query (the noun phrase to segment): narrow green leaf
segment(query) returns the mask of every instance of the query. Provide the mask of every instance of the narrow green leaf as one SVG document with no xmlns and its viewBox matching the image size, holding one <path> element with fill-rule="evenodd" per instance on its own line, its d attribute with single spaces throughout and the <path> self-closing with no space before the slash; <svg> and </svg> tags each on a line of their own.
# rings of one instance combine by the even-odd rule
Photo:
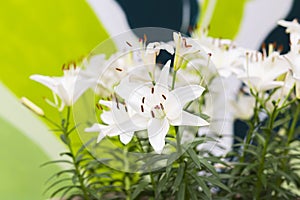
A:
<svg viewBox="0 0 300 200">
<path fill-rule="evenodd" d="M 197 166 L 200 171 L 202 169 L 199 159 L 198 155 L 197 155 L 193 149 L 188 149 L 187 152 L 192 160 Z"/>
<path fill-rule="evenodd" d="M 194 191 L 192 186 L 188 186 L 187 188 L 188 192 L 189 195 L 191 200 L 198 200 L 196 193 L 196 191 Z"/>
<path fill-rule="evenodd" d="M 64 134 L 61 134 L 60 137 L 63 142 L 64 142 L 67 146 L 70 142 L 69 138 Z"/>
<path fill-rule="evenodd" d="M 184 176 L 185 168 L 185 164 L 183 163 L 182 162 L 177 170 L 177 175 L 173 185 L 173 192 L 175 192 L 179 186 L 179 190 L 181 188 L 183 183 L 182 182 Z"/>
<path fill-rule="evenodd" d="M 213 198 L 211 196 L 211 194 L 210 190 L 204 181 L 203 179 L 202 181 L 202 177 L 200 177 L 196 174 L 189 172 L 188 173 L 191 177 L 193 179 L 197 182 L 205 194 L 208 198 L 209 199 Z"/>
<path fill-rule="evenodd" d="M 201 157 L 200 156 L 199 161 L 200 163 L 208 169 L 211 173 L 217 177 L 219 176 L 215 169 L 206 159 L 207 158 Z"/>
<path fill-rule="evenodd" d="M 41 167 L 48 166 L 46 165 L 52 164 L 63 163 L 72 164 L 70 165 L 74 164 L 70 161 L 66 160 L 57 160 L 53 161 L 49 161 L 39 166 Z"/>
<path fill-rule="evenodd" d="M 175 199 L 180 200 L 181 200 L 185 199 L 185 195 L 186 185 L 184 182 L 180 185 L 179 190 L 176 196 L 177 198 Z"/>
<path fill-rule="evenodd" d="M 217 186 L 229 192 L 231 192 L 230 189 L 219 180 L 213 177 L 208 177 L 202 176 L 204 177 L 200 177 L 209 183 L 213 185 Z"/>
<path fill-rule="evenodd" d="M 261 134 L 257 133 L 256 132 L 255 136 L 258 140 L 259 143 L 263 146 L 265 146 L 266 142 L 265 139 Z"/>
<path fill-rule="evenodd" d="M 65 190 L 69 190 L 74 188 L 78 188 L 79 187 L 75 185 L 71 185 L 69 186 L 65 186 L 58 189 L 54 192 L 51 194 L 51 198 L 55 197 L 57 194 Z"/>
<path fill-rule="evenodd" d="M 65 155 L 70 157 L 73 158 L 73 155 L 69 152 L 63 152 L 59 154 L 61 155 L 59 156 L 64 156 Z"/>
<path fill-rule="evenodd" d="M 142 181 L 138 183 L 138 185 L 133 192 L 131 198 L 133 199 L 137 198 L 137 197 L 145 188 L 146 187 L 147 187 L 149 183 L 145 181 Z"/>
<path fill-rule="evenodd" d="M 46 188 L 44 192 L 43 193 L 43 194 L 47 193 L 50 189 L 54 187 L 58 184 L 66 181 L 70 181 L 73 179 L 69 178 L 63 178 L 65 179 L 61 179 L 56 181 Z"/>
</svg>

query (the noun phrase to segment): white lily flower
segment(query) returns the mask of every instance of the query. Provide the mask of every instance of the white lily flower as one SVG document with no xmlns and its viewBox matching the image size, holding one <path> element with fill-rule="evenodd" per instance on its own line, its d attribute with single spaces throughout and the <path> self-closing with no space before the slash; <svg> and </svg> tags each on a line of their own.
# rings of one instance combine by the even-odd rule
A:
<svg viewBox="0 0 300 200">
<path fill-rule="evenodd" d="M 278 52 L 272 52 L 269 56 L 265 58 L 265 55 L 258 52 L 254 53 L 248 53 L 246 59 L 246 63 L 245 63 L 243 71 L 238 74 L 238 78 L 244 82 L 247 86 L 257 92 L 261 92 L 279 87 L 284 85 L 283 81 L 276 80 L 279 76 L 287 72 L 288 70 L 287 66 L 287 62 L 280 56 Z"/>
<path fill-rule="evenodd" d="M 174 65 L 174 69 L 175 71 L 179 70 L 181 66 L 184 61 L 184 59 L 187 55 L 191 55 L 196 53 L 200 51 L 197 47 L 196 49 L 196 44 L 194 40 L 190 38 L 182 37 L 180 33 L 173 32 L 173 38 L 175 43 L 176 51 L 175 50 Z"/>
<path fill-rule="evenodd" d="M 231 109 L 231 111 L 235 119 L 240 119 L 247 120 L 251 118 L 253 116 L 254 112 L 255 103 L 255 99 L 253 96 L 241 94 L 238 94 L 237 99 L 235 100 L 230 101 Z"/>
<path fill-rule="evenodd" d="M 65 106 L 70 106 L 75 103 L 80 96 L 90 87 L 91 83 L 91 82 L 81 78 L 79 75 L 80 71 L 81 70 L 74 65 L 76 64 L 72 64 L 67 67 L 68 68 L 63 67 L 64 76 L 60 77 L 52 77 L 40 75 L 32 75 L 31 74 L 30 79 L 34 80 L 44 85 L 50 89 L 58 96 L 59 96 L 62 101 L 61 105 L 59 109 L 61 111 L 64 107 Z"/>
<path fill-rule="evenodd" d="M 235 73 L 238 68 L 242 65 L 243 65 L 243 56 L 245 55 L 246 49 L 241 48 L 237 46 L 234 42 L 234 41 L 227 39 L 223 39 L 208 37 L 206 32 L 202 34 L 198 35 L 197 34 L 193 36 L 196 40 L 199 45 L 203 48 L 206 53 L 210 55 L 210 63 L 213 64 L 217 71 L 219 75 L 226 78 Z"/>
<path fill-rule="evenodd" d="M 269 112 L 273 112 L 274 108 L 274 103 L 272 102 L 275 102 L 277 107 L 279 108 L 284 106 L 287 102 L 288 104 L 287 98 L 290 94 L 293 89 L 295 84 L 295 80 L 294 80 L 292 75 L 291 72 L 288 72 L 285 77 L 284 84 L 283 86 L 279 88 L 273 93 L 272 92 L 272 96 L 267 96 L 268 100 L 269 99 L 266 103 L 266 108 Z"/>
<path fill-rule="evenodd" d="M 241 85 L 241 81 L 237 79 L 234 75 L 227 78 L 218 76 L 212 80 L 208 87 L 209 93 L 205 93 L 205 104 L 202 109 L 204 114 L 210 115 L 210 124 L 209 128 L 199 128 L 198 134 L 201 136 L 205 135 L 209 138 L 212 138 L 216 141 L 209 141 L 198 146 L 197 149 L 200 150 L 210 151 L 213 155 L 220 156 L 224 156 L 231 150 L 233 142 L 234 134 L 234 125 L 233 127 L 234 117 L 231 111 L 230 103 L 235 100 L 238 92 Z"/>
<path fill-rule="evenodd" d="M 130 112 L 131 109 L 127 107 L 127 106 L 123 104 L 118 102 L 118 100 L 114 101 L 106 101 L 100 100 L 99 103 L 106 106 L 111 110 L 107 111 L 103 111 L 103 112 L 100 117 L 101 117 L 102 121 L 107 125 L 98 124 L 98 123 L 93 124 L 93 126 L 85 129 L 86 132 L 99 132 L 99 136 L 98 137 L 97 142 L 99 142 L 106 136 L 107 136 L 111 137 L 120 135 L 120 140 L 124 145 L 128 144 L 131 140 L 134 134 L 134 131 L 140 130 L 141 128 L 139 125 L 138 121 L 133 122 L 134 119 L 136 119 L 134 113 Z"/>
<path fill-rule="evenodd" d="M 144 127 L 142 130 L 147 129 L 150 143 L 153 148 L 157 153 L 161 153 L 165 145 L 165 137 L 169 130 L 170 125 L 177 126 L 204 126 L 208 125 L 208 122 L 201 118 L 195 115 L 193 115 L 183 110 L 183 107 L 189 102 L 199 97 L 205 89 L 197 85 L 193 85 L 177 88 L 172 91 L 169 90 L 168 81 L 170 66 L 170 62 L 168 62 L 162 70 L 159 78 L 154 85 L 151 81 L 142 85 L 137 85 L 132 82 L 132 87 L 128 87 L 128 81 L 122 82 L 117 86 L 116 91 L 137 114 L 135 119 L 130 119 L 133 123 L 138 118 L 138 125 Z M 129 125 L 126 129 L 124 126 L 124 130 L 131 130 Z"/>
<path fill-rule="evenodd" d="M 148 70 L 151 74 L 153 80 L 155 76 L 156 61 L 156 57 L 162 49 L 166 50 L 172 54 L 174 53 L 173 47 L 167 44 L 155 42 L 156 43 L 151 43 L 146 47 L 142 40 L 138 45 L 133 45 L 128 42 L 130 49 L 125 51 L 119 52 L 113 55 L 107 60 L 105 59 L 105 55 L 102 54 L 98 55 L 93 55 L 89 58 L 85 60 L 83 64 L 86 69 L 82 71 L 81 76 L 82 74 L 83 78 L 91 80 L 93 82 L 92 89 L 94 89 L 96 94 L 107 97 L 114 93 L 114 87 L 119 84 L 120 81 L 134 69 L 143 66 L 147 66 Z M 141 77 L 146 77 L 143 73 Z"/>
<path fill-rule="evenodd" d="M 297 20 L 293 20 L 292 22 L 282 20 L 278 22 L 278 24 L 287 28 L 285 32 L 290 33 L 290 47 L 291 49 L 289 53 L 283 56 L 288 60 L 292 73 L 296 88 L 296 96 L 299 100 L 300 98 L 300 25 Z"/>
</svg>

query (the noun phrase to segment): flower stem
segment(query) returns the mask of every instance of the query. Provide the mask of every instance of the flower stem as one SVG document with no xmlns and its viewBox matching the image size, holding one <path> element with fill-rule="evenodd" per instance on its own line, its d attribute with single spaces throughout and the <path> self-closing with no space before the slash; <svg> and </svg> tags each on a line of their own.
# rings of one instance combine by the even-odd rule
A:
<svg viewBox="0 0 300 200">
<path fill-rule="evenodd" d="M 244 163 L 246 155 L 248 147 L 250 143 L 253 136 L 254 131 L 258 121 L 259 121 L 258 115 L 259 109 L 259 99 L 258 95 L 255 95 L 255 99 L 254 115 L 253 120 L 250 121 L 250 125 L 249 129 L 247 133 L 246 139 L 243 145 L 243 151 L 241 159 L 240 157 L 240 162 Z"/>
<path fill-rule="evenodd" d="M 179 132 L 178 131 L 178 126 L 173 127 L 175 128 L 176 138 L 177 149 L 178 155 L 181 155 L 182 154 L 181 143 L 181 137 Z"/>
<path fill-rule="evenodd" d="M 67 142 L 66 144 L 70 152 L 72 160 L 75 170 L 75 175 L 77 176 L 80 186 L 81 191 L 82 189 L 83 196 L 85 200 L 90 200 L 88 190 L 85 185 L 84 183 L 84 179 L 81 173 L 80 172 L 80 168 L 79 163 L 77 163 L 75 154 L 73 149 L 72 146 L 71 142 Z M 67 115 L 65 124 L 62 128 L 63 134 L 67 139 L 68 137 L 68 141 L 70 141 L 69 138 L 69 128 L 68 128 L 70 123 L 70 119 L 71 107 L 68 107 L 67 110 Z"/>
<path fill-rule="evenodd" d="M 288 134 L 287 144 L 288 146 L 291 141 L 294 135 L 296 125 L 298 121 L 300 112 L 300 102 L 296 102 L 298 103 L 297 106 L 296 110 L 294 114 L 292 123 L 288 133 Z"/>
<path fill-rule="evenodd" d="M 268 126 L 268 128 L 266 131 L 266 139 L 263 148 L 261 161 L 258 169 L 257 176 L 257 182 L 255 192 L 255 198 L 253 198 L 257 200 L 260 199 L 260 195 L 262 188 L 262 181 L 261 176 L 262 176 L 264 171 L 265 165 L 266 156 L 269 142 L 271 138 L 273 127 L 274 123 L 278 113 L 277 110 L 277 104 L 274 108 L 273 112 L 271 114 Z"/>
<path fill-rule="evenodd" d="M 177 72 L 177 70 L 174 70 L 172 81 L 171 91 L 172 90 L 175 88 L 175 84 Z"/>
</svg>

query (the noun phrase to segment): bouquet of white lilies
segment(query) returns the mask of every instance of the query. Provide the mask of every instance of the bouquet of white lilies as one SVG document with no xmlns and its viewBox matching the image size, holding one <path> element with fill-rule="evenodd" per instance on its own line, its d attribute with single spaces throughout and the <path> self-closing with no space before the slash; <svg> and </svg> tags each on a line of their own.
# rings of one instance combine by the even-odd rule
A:
<svg viewBox="0 0 300 200">
<path fill-rule="evenodd" d="M 281 49 L 274 44 L 263 47 L 261 52 L 238 47 L 233 41 L 208 37 L 205 30 L 194 33 L 192 37 L 184 37 L 178 33 L 173 33 L 174 41 L 166 43 L 160 42 L 147 43 L 147 36 L 137 41 L 126 41 L 128 48 L 109 56 L 92 52 L 90 56 L 77 63 L 73 62 L 62 67 L 64 74 L 61 78 L 33 74 L 30 78 L 50 88 L 53 92 L 54 100 L 45 99 L 47 103 L 57 109 L 61 116 L 61 120 L 58 124 L 41 109 L 25 98 L 21 99 L 24 104 L 50 123 L 69 149 L 61 155 L 67 158 L 48 163 L 67 163 L 67 168 L 55 174 L 53 182 L 47 189 L 52 191 L 51 196 L 85 199 L 296 199 L 299 195 L 300 180 L 298 139 L 300 132 L 298 125 L 300 110 L 300 26 L 295 19 L 293 22 L 281 21 L 277 22 L 290 34 L 290 52 L 282 56 Z M 239 137 L 234 135 L 234 123 L 238 119 L 245 128 L 235 130 Z M 158 57 L 163 53 L 169 55 L 169 60 L 158 62 Z M 78 146 L 79 138 L 83 147 Z"/>
</svg>

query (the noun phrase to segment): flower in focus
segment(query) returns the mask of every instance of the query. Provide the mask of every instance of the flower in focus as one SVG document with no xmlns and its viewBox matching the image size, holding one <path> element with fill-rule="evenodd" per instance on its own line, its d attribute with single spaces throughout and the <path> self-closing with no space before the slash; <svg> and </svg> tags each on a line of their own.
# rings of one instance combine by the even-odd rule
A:
<svg viewBox="0 0 300 200">
<path fill-rule="evenodd" d="M 60 107 L 59 110 L 63 110 L 64 106 L 70 106 L 90 87 L 91 83 L 91 82 L 84 79 L 80 78 L 79 74 L 80 72 L 80 68 L 77 68 L 75 64 L 73 63 L 68 66 L 63 66 L 63 70 L 64 74 L 62 77 L 52 77 L 40 75 L 32 75 L 31 74 L 30 79 L 34 80 L 44 85 L 50 89 L 58 96 L 59 96 L 62 102 Z"/>
<path fill-rule="evenodd" d="M 134 130 L 135 131 L 139 130 L 144 127 L 136 126 L 139 124 L 136 120 L 134 124 L 133 122 L 135 118 L 135 116 L 134 115 L 127 106 L 121 103 L 120 104 L 116 98 L 115 101 L 106 101 L 100 100 L 99 103 L 109 108 L 111 110 L 107 111 L 103 111 L 103 112 L 100 117 L 103 122 L 108 125 L 104 125 L 96 123 L 91 127 L 85 129 L 86 132 L 99 132 L 99 136 L 98 137 L 97 142 L 99 142 L 106 136 L 107 136 L 111 137 L 120 135 L 120 141 L 124 144 L 128 144 L 131 140 L 134 134 Z"/>
<path fill-rule="evenodd" d="M 116 87 L 116 93 L 122 97 L 129 106 L 133 109 L 136 114 L 134 117 L 129 119 L 130 123 L 123 123 L 127 125 L 123 127 L 123 132 L 128 132 L 128 130 L 132 130 L 131 121 L 136 125 L 133 127 L 141 127 L 140 130 L 147 129 L 149 141 L 154 150 L 158 153 L 161 153 L 165 144 L 165 137 L 169 130 L 170 125 L 175 126 L 204 126 L 208 125 L 208 122 L 197 116 L 184 111 L 183 108 L 187 103 L 199 97 L 205 89 L 197 85 L 191 85 L 177 88 L 172 91 L 169 91 L 168 81 L 170 66 L 170 61 L 164 67 L 161 72 L 159 79 L 153 85 L 153 82 L 149 82 L 142 84 L 138 84 L 130 83 L 130 78 L 120 82 L 120 85 Z M 128 87 L 129 84 L 133 87 Z"/>
</svg>

